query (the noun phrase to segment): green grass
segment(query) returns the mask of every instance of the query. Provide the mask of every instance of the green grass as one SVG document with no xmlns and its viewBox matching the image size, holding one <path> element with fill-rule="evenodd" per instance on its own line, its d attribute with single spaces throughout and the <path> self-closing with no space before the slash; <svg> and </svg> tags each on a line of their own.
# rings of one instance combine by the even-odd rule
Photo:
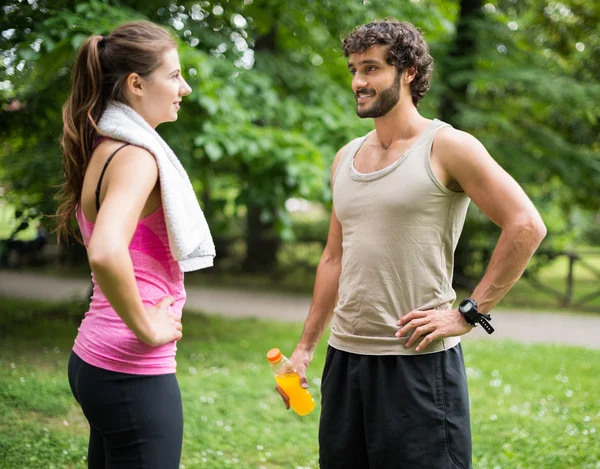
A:
<svg viewBox="0 0 600 469">
<path fill-rule="evenodd" d="M 184 403 L 185 429 L 182 468 L 317 468 L 317 436 L 319 405 L 311 415 L 303 418 L 283 409 L 264 355 L 273 345 L 290 354 L 301 331 L 301 325 L 249 320 L 231 320 L 188 313 L 184 317 L 184 336 L 178 349 L 178 375 Z M 475 469 L 563 468 L 600 469 L 600 351 L 571 347 L 522 345 L 514 342 L 478 341 L 468 340 L 464 346 L 470 388 Z M 7 469 L 86 468 L 87 424 L 70 393 L 66 377 L 67 361 L 83 305 L 49 305 L 37 302 L 3 299 L 0 303 L 0 466 Z M 322 340 L 309 371 L 310 389 L 319 402 L 319 378 L 323 365 L 326 343 Z"/>
</svg>

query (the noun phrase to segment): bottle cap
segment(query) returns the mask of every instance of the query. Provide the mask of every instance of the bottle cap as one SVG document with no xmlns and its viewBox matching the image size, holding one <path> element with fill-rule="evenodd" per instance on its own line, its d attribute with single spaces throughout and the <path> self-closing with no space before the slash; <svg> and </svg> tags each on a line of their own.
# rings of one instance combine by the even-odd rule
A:
<svg viewBox="0 0 600 469">
<path fill-rule="evenodd" d="M 277 348 L 272 348 L 274 349 L 269 350 L 266 355 L 270 363 L 275 364 L 279 363 L 281 361 L 282 357 L 281 351 Z"/>
</svg>

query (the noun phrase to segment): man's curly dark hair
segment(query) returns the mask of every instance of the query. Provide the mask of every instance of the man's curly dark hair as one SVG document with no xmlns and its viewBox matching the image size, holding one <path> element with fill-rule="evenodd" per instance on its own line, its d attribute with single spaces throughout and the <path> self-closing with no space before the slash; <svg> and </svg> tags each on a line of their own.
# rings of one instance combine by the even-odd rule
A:
<svg viewBox="0 0 600 469">
<path fill-rule="evenodd" d="M 393 19 L 383 19 L 374 21 L 356 28 L 341 40 L 346 57 L 356 53 L 361 54 L 371 47 L 377 45 L 388 46 L 387 61 L 390 65 L 395 65 L 399 72 L 414 67 L 416 74 L 410 85 L 413 102 L 416 106 L 430 88 L 430 80 L 434 67 L 434 61 L 429 52 L 429 48 L 423 37 L 421 30 L 410 23 Z"/>
</svg>

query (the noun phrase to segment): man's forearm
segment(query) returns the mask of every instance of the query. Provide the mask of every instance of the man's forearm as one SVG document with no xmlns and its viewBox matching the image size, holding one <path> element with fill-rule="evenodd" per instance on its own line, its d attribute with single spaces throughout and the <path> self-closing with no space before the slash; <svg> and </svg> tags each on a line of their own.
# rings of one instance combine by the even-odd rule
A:
<svg viewBox="0 0 600 469">
<path fill-rule="evenodd" d="M 485 275 L 473 292 L 472 297 L 477 301 L 479 311 L 483 313 L 489 312 L 504 296 L 522 275 L 533 254 L 546 234 L 546 230 L 540 219 L 531 218 L 523 222 L 503 229 Z"/>
<path fill-rule="evenodd" d="M 312 353 L 315 347 L 332 318 L 337 296 L 339 280 L 341 273 L 341 259 L 337 258 L 333 258 L 324 253 L 318 265 L 313 296 L 308 316 L 306 320 L 301 338 L 297 348 L 302 348 Z"/>
</svg>

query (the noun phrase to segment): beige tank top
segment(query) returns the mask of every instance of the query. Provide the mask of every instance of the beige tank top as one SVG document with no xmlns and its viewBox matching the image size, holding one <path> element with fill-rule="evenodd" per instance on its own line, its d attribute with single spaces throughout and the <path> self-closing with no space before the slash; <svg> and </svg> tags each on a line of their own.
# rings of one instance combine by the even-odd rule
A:
<svg viewBox="0 0 600 469">
<path fill-rule="evenodd" d="M 407 339 L 394 337 L 398 329 L 397 321 L 412 310 L 447 309 L 453 304 L 456 294 L 452 287 L 453 255 L 461 233 L 470 199 L 465 194 L 449 190 L 437 179 L 430 165 L 430 153 L 435 136 L 440 129 L 450 125 L 434 119 L 413 145 L 396 162 L 383 169 L 369 174 L 359 173 L 354 166 L 354 157 L 368 135 L 351 141 L 333 177 L 333 200 L 336 214 L 342 226 L 343 242 L 342 270 L 339 282 L 338 298 L 329 343 L 332 347 L 352 353 L 372 355 L 414 355 L 416 344 L 409 349 L 404 346 Z M 432 342 L 422 353 L 431 353 L 452 348 L 460 342 L 458 336 Z"/>
</svg>

